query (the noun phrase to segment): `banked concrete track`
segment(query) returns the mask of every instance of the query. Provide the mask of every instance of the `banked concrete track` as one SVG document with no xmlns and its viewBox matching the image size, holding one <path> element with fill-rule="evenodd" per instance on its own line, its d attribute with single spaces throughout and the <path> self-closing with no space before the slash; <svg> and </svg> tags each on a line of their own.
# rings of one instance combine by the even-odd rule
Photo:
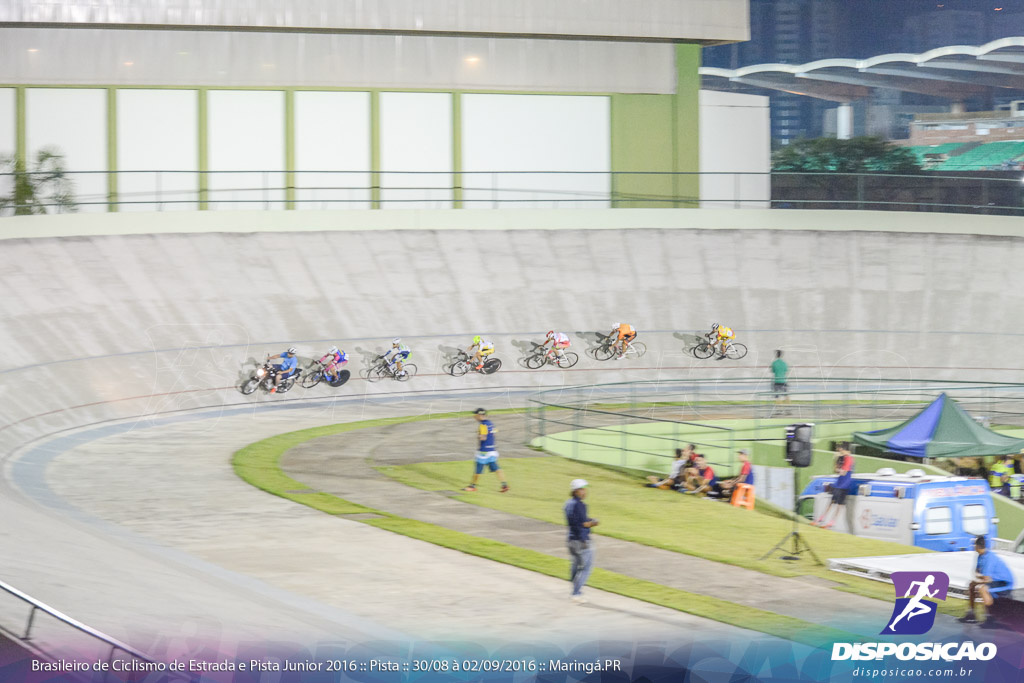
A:
<svg viewBox="0 0 1024 683">
<path fill-rule="evenodd" d="M 303 427 L 369 417 L 520 403 L 529 388 L 609 381 L 763 374 L 775 348 L 783 348 L 796 373 L 810 376 L 919 377 L 1021 381 L 1016 348 L 1024 327 L 1016 315 L 1024 287 L 1014 265 L 1022 254 L 1022 241 L 1010 236 L 880 232 L 886 214 L 841 215 L 863 231 L 811 230 L 808 221 L 832 221 L 832 215 L 792 212 L 801 230 L 740 230 L 678 211 L 678 228 L 665 215 L 592 231 L 577 223 L 554 230 L 550 212 L 474 212 L 482 230 L 405 229 L 429 223 L 394 212 L 393 224 L 360 231 L 358 211 L 344 217 L 344 225 L 305 231 L 26 237 L 26 225 L 60 235 L 48 218 L 17 222 L 18 237 L 0 241 L 2 321 L 0 452 L 6 459 L 2 514 L 19 522 L 0 531 L 0 571 L 11 583 L 142 648 L 156 635 L 184 638 L 194 632 L 232 643 L 273 634 L 297 639 L 453 636 L 486 623 L 496 637 L 513 637 L 539 603 L 522 597 L 523 612 L 488 613 L 480 622 L 460 606 L 464 587 L 435 599 L 455 610 L 450 619 L 408 618 L 397 599 L 359 598 L 358 576 L 370 580 L 373 551 L 396 559 L 374 584 L 416 581 L 435 593 L 453 553 L 416 546 L 424 562 L 402 565 L 411 542 L 353 524 L 341 537 L 313 512 L 255 491 L 235 478 L 228 463 L 233 450 L 258 438 Z M 335 393 L 324 386 L 275 398 L 241 396 L 234 388 L 256 359 L 294 343 L 308 359 L 336 341 L 351 353 L 355 370 L 397 334 L 412 346 L 421 374 L 407 384 L 354 381 Z M 577 334 L 606 328 L 618 320 L 638 326 L 651 351 L 639 361 L 600 364 L 584 357 L 572 371 L 526 371 L 514 363 L 524 345 L 551 327 Z M 494 338 L 506 365 L 497 376 L 450 378 L 440 372 L 445 354 L 477 332 Z M 734 326 L 751 349 L 748 359 L 729 365 L 689 358 L 682 336 L 718 321 Z M 623 598 L 622 613 L 592 623 L 585 636 L 601 637 L 609 624 L 642 635 L 652 624 Z M 117 448 L 121 466 L 60 468 L 96 448 Z M 323 593 L 336 565 L 353 556 L 365 559 L 343 590 Z M 517 585 L 525 573 L 481 562 L 465 569 Z M 559 582 L 530 576 L 542 603 L 563 590 Z M 690 629 L 679 614 L 666 614 L 658 628 Z M 133 232 L 145 231 L 148 217 L 139 214 Z M 174 430 L 173 440 L 153 438 L 161 430 Z M 233 214 L 233 232 L 246 216 Z M 266 213 L 251 220 L 265 227 Z"/>
</svg>

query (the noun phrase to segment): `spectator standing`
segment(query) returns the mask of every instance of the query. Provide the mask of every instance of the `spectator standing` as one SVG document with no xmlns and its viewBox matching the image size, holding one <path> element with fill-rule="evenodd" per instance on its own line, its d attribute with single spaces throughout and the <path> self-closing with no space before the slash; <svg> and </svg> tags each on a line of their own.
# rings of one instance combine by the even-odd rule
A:
<svg viewBox="0 0 1024 683">
<path fill-rule="evenodd" d="M 579 604 L 587 602 L 582 594 L 582 590 L 593 568 L 594 555 L 591 538 L 591 528 L 598 525 L 599 521 L 588 516 L 585 501 L 588 483 L 582 479 L 576 479 L 571 482 L 571 498 L 563 505 L 568 527 L 568 548 L 571 559 L 570 581 L 572 582 L 572 600 Z"/>
<path fill-rule="evenodd" d="M 845 513 L 846 499 L 851 485 L 854 468 L 853 457 L 844 443 L 843 445 L 837 446 L 837 455 L 835 461 L 835 472 L 838 476 L 836 481 L 832 486 L 832 500 L 820 518 L 814 521 L 812 525 L 824 528 L 831 528 L 839 517 L 840 513 Z M 833 508 L 835 512 L 830 522 L 825 522 Z"/>
<path fill-rule="evenodd" d="M 782 350 L 776 350 L 775 354 L 775 358 L 770 367 L 774 376 L 773 381 L 773 392 L 775 400 L 778 404 L 783 397 L 787 403 L 789 402 L 787 381 L 788 369 L 788 365 L 782 358 Z"/>
<path fill-rule="evenodd" d="M 964 617 L 958 620 L 964 623 L 977 623 L 974 608 L 976 602 L 983 602 L 987 612 L 997 598 L 1013 590 L 1014 586 L 1014 578 L 1012 573 L 1001 558 L 987 548 L 985 536 L 978 536 L 975 540 L 975 549 L 978 554 L 975 572 L 976 578 L 969 585 L 969 601 L 968 610 Z M 992 615 L 988 614 L 983 626 L 993 626 Z"/>
<path fill-rule="evenodd" d="M 496 473 L 501 484 L 500 493 L 508 492 L 509 488 L 503 472 L 498 464 L 499 455 L 496 446 L 495 439 L 496 429 L 492 422 L 486 418 L 486 409 L 478 408 L 475 412 L 475 417 L 478 422 L 478 430 L 477 435 L 478 443 L 475 461 L 475 470 L 469 485 L 462 490 L 475 493 L 478 480 L 485 467 Z"/>
</svg>

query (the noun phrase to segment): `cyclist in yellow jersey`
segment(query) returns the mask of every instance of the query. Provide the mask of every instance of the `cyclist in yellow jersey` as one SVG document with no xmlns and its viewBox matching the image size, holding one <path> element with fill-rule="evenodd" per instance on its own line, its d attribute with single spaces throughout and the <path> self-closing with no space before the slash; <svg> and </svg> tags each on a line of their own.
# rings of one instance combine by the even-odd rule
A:
<svg viewBox="0 0 1024 683">
<path fill-rule="evenodd" d="M 627 323 L 615 323 L 613 330 L 609 333 L 608 337 L 616 339 L 611 346 L 618 350 L 617 360 L 623 358 L 630 344 L 637 337 L 637 332 L 632 326 Z"/>
<path fill-rule="evenodd" d="M 712 328 L 712 332 L 707 335 L 713 349 L 718 345 L 719 355 L 718 360 L 724 359 L 727 350 L 730 344 L 736 337 L 735 332 L 730 328 L 715 322 Z"/>
<path fill-rule="evenodd" d="M 488 340 L 483 338 L 479 335 L 473 337 L 471 346 L 467 348 L 467 354 L 473 354 L 472 359 L 475 365 L 475 369 L 481 370 L 483 366 L 483 361 L 485 357 L 494 353 L 494 344 Z"/>
</svg>

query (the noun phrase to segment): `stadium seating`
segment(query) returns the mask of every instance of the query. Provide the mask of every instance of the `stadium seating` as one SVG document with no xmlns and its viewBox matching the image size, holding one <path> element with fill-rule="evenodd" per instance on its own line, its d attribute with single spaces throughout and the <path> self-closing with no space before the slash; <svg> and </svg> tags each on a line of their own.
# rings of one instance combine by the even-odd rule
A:
<svg viewBox="0 0 1024 683">
<path fill-rule="evenodd" d="M 914 153 L 919 163 L 923 165 L 928 161 L 925 155 L 932 154 L 950 154 L 955 150 L 963 146 L 964 143 L 947 143 L 936 145 L 914 146 L 906 148 Z"/>
<path fill-rule="evenodd" d="M 952 157 L 936 166 L 933 170 L 948 171 L 971 171 L 997 169 L 1005 162 L 1013 161 L 1024 155 L 1024 141 L 998 141 L 984 144 L 969 150 L 960 155 Z"/>
</svg>

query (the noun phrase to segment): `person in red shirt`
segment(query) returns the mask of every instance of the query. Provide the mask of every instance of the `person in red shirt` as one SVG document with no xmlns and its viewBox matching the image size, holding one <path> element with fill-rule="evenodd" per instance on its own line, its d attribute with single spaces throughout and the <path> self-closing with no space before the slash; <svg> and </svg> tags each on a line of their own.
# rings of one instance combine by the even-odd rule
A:
<svg viewBox="0 0 1024 683">
<path fill-rule="evenodd" d="M 722 488 L 716 476 L 712 467 L 708 464 L 704 456 L 699 455 L 696 460 L 696 464 L 697 474 L 688 480 L 685 493 L 691 493 L 697 495 L 708 495 L 710 494 L 721 495 Z"/>
<path fill-rule="evenodd" d="M 721 482 L 721 486 L 724 494 L 730 494 L 734 487 L 739 484 L 746 484 L 753 485 L 754 481 L 754 475 L 749 458 L 749 451 L 745 449 L 738 450 L 738 457 L 741 464 L 741 468 L 740 472 L 737 476 Z"/>
</svg>

